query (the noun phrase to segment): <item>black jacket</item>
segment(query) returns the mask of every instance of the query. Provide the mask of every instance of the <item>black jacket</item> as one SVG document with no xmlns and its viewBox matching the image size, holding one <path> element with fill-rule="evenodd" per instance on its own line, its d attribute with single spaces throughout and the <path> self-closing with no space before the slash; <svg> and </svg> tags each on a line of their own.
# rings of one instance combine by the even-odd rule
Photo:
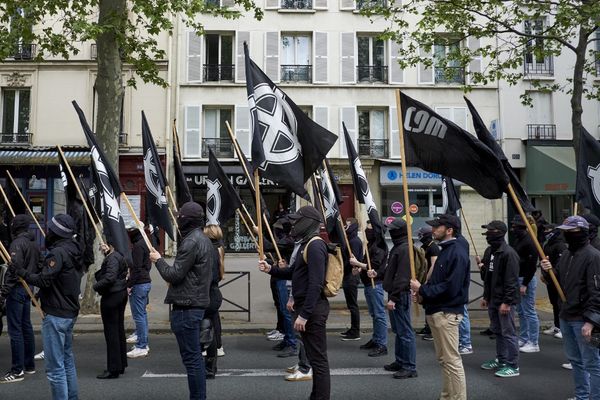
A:
<svg viewBox="0 0 600 400">
<path fill-rule="evenodd" d="M 390 299 L 395 302 L 399 302 L 401 294 L 408 292 L 410 288 L 410 281 L 411 277 L 408 247 L 408 240 L 405 236 L 405 238 L 394 240 L 394 245 L 390 251 L 384 278 L 383 283 L 384 290 L 387 291 Z"/>
<path fill-rule="evenodd" d="M 436 261 L 430 278 L 428 282 L 420 287 L 419 293 L 423 300 L 422 303 L 428 316 L 437 312 L 446 312 L 450 313 L 463 314 L 464 310 L 464 306 L 468 301 L 468 295 L 470 280 L 470 262 L 468 250 L 468 245 L 465 245 L 464 239 L 457 238 L 439 244 L 442 250 Z"/>
<path fill-rule="evenodd" d="M 361 240 L 358 236 L 358 224 L 351 224 L 346 231 L 351 252 L 358 261 L 364 260 L 363 253 L 363 245 Z M 344 277 L 352 276 L 352 266 L 349 261 L 348 249 L 343 248 L 342 253 L 344 264 Z"/>
<path fill-rule="evenodd" d="M 33 234 L 29 232 L 22 232 L 14 239 L 10 245 L 9 252 L 12 264 L 14 264 L 15 268 L 7 270 L 4 280 L 4 284 L 0 288 L 0 297 L 7 298 L 9 293 L 15 286 L 19 286 L 18 277 L 14 271 L 21 269 L 25 270 L 31 273 L 35 273 L 39 272 L 40 250 Z"/>
<path fill-rule="evenodd" d="M 516 240 L 514 247 L 515 250 L 519 256 L 520 260 L 519 273 L 519 277 L 523 278 L 522 286 L 527 286 L 534 276 L 535 275 L 538 261 L 538 253 L 533 241 L 530 236 L 527 234 Z"/>
<path fill-rule="evenodd" d="M 40 288 L 40 297 L 42 310 L 47 314 L 63 318 L 76 318 L 79 312 L 79 303 L 80 285 L 84 267 L 81 256 L 81 249 L 74 239 L 60 239 L 51 246 L 46 256 L 41 273 L 32 273 L 22 269 L 17 270 L 18 274 L 24 278 L 27 282 Z"/>
<path fill-rule="evenodd" d="M 218 263 L 211 241 L 204 235 L 201 229 L 197 228 L 185 236 L 179 245 L 173 266 L 169 266 L 163 257 L 156 262 L 157 269 L 165 281 L 170 283 L 165 300 L 165 304 L 173 304 L 174 306 L 185 307 L 208 308 L 210 301 L 210 287 L 214 265 Z"/>
<path fill-rule="evenodd" d="M 140 233 L 136 231 L 132 239 L 133 246 L 132 247 L 132 264 L 129 270 L 129 278 L 126 286 L 131 287 L 138 284 L 149 283 L 151 282 L 150 274 L 151 266 L 152 265 L 149 258 L 149 250 L 143 238 Z"/>
<path fill-rule="evenodd" d="M 514 305 L 520 303 L 520 295 L 518 278 L 519 272 L 519 257 L 515 250 L 509 246 L 506 242 L 503 242 L 498 249 L 492 252 L 492 248 L 488 247 L 485 251 L 484 256 L 484 266 L 483 271 L 485 271 L 484 288 L 484 292 L 483 297 L 491 306 L 498 307 L 502 304 Z"/>
<path fill-rule="evenodd" d="M 561 231 L 556 234 L 553 233 L 553 235 L 545 244 L 543 249 L 549 260 L 553 266 L 557 266 L 560 259 L 563 253 L 567 248 L 565 241 L 564 236 Z M 546 284 L 553 284 L 550 277 L 548 272 L 542 270 L 541 272 L 543 277 L 545 278 Z"/>
<path fill-rule="evenodd" d="M 221 307 L 222 301 L 222 296 L 221 292 L 219 288 L 220 276 L 220 258 L 219 249 L 223 244 L 219 241 L 211 241 L 212 245 L 212 250 L 214 253 L 218 263 L 214 263 L 212 271 L 212 278 L 210 286 L 210 301 L 208 309 L 207 307 L 207 312 L 215 312 Z"/>
<path fill-rule="evenodd" d="M 566 320 L 581 320 L 600 321 L 600 252 L 589 244 L 573 252 L 566 249 L 554 269 L 562 289 L 566 297 L 566 302 L 562 303 L 560 314 L 560 318 Z"/>
<path fill-rule="evenodd" d="M 383 249 L 375 244 L 369 244 L 368 247 L 369 255 L 371 264 L 371 268 L 377 272 L 377 276 L 373 279 L 376 284 L 383 281 L 387 263 L 387 259 L 388 255 L 387 249 Z M 360 278 L 364 286 L 371 285 L 371 278 L 369 278 L 367 274 L 367 270 L 361 270 L 360 274 Z M 362 262 L 366 262 L 366 259 L 362 261 Z"/>
<path fill-rule="evenodd" d="M 127 264 L 122 255 L 118 251 L 113 251 L 105 257 L 99 270 L 95 274 L 96 283 L 93 285 L 93 289 L 100 294 L 103 295 L 110 293 L 118 292 L 126 289 Z"/>
<path fill-rule="evenodd" d="M 314 240 L 307 249 L 307 257 L 308 263 L 304 262 L 303 252 L 308 240 L 306 240 L 301 244 L 293 264 L 287 268 L 279 268 L 276 266 L 271 267 L 270 274 L 278 278 L 283 279 L 292 280 L 294 307 L 299 316 L 308 320 L 311 316 L 317 303 L 322 301 L 328 302 L 323 292 L 325 281 L 325 276 L 328 259 L 328 251 L 326 243 L 322 240 Z"/>
</svg>

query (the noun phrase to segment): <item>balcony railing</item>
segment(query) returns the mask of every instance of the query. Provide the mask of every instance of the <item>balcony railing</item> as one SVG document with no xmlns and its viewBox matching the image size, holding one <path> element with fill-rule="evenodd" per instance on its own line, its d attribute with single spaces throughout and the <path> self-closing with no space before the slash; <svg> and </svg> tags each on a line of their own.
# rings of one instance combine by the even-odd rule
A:
<svg viewBox="0 0 600 400">
<path fill-rule="evenodd" d="M 368 82 L 372 83 L 377 82 L 383 83 L 388 81 L 388 67 L 386 66 L 360 65 L 357 68 L 357 78 L 359 83 L 364 82 Z"/>
<path fill-rule="evenodd" d="M 15 47 L 12 58 L 15 60 L 31 60 L 35 57 L 36 45 L 34 44 L 17 44 Z"/>
<path fill-rule="evenodd" d="M 389 156 L 388 140 L 384 139 L 358 139 L 359 156 L 362 156 L 374 158 L 388 158 Z"/>
<path fill-rule="evenodd" d="M 31 144 L 32 134 L 30 133 L 0 133 L 0 144 L 10 144 L 14 145 L 15 144 L 26 145 Z"/>
<path fill-rule="evenodd" d="M 385 7 L 386 5 L 386 0 L 359 0 L 357 1 L 356 2 L 356 9 L 358 10 L 362 10 L 376 8 Z"/>
<path fill-rule="evenodd" d="M 286 82 L 312 82 L 312 65 L 281 65 L 281 81 Z"/>
<path fill-rule="evenodd" d="M 123 132 L 122 131 L 119 135 L 119 146 L 127 146 L 128 144 L 128 134 Z"/>
<path fill-rule="evenodd" d="M 527 124 L 528 135 L 528 139 L 537 140 L 556 140 L 556 125 L 552 124 Z"/>
<path fill-rule="evenodd" d="M 212 149 L 216 157 L 229 158 L 234 158 L 234 151 L 231 139 L 227 138 L 202 138 L 202 157 L 207 159 L 209 155 L 208 146 Z"/>
<path fill-rule="evenodd" d="M 308 10 L 312 9 L 312 0 L 282 0 L 281 5 L 281 9 L 289 9 Z"/>
<path fill-rule="evenodd" d="M 525 61 L 524 66 L 525 75 L 537 75 L 554 76 L 554 71 L 553 58 L 550 56 L 546 56 L 543 62 L 529 62 Z"/>
<path fill-rule="evenodd" d="M 212 82 L 227 81 L 233 81 L 234 77 L 234 65 L 220 64 L 203 64 L 203 80 Z"/>
<path fill-rule="evenodd" d="M 463 84 L 465 83 L 465 78 L 464 69 L 461 67 L 436 67 L 435 70 L 435 83 Z"/>
</svg>

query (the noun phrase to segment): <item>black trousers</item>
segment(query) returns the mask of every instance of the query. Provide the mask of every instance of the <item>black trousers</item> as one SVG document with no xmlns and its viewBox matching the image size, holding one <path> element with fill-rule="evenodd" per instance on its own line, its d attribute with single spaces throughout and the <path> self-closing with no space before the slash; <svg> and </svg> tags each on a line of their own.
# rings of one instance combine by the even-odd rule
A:
<svg viewBox="0 0 600 400">
<path fill-rule="evenodd" d="M 556 288 L 548 276 L 546 285 L 549 299 L 552 305 L 553 310 L 554 324 L 555 327 L 560 328 L 559 313 L 560 313 L 559 296 Z"/>
<path fill-rule="evenodd" d="M 102 295 L 100 306 L 107 352 L 107 371 L 114 373 L 118 373 L 124 370 L 127 366 L 127 355 L 126 340 L 124 326 L 124 314 L 127 301 L 127 292 L 125 289 L 121 291 L 109 293 Z"/>
<path fill-rule="evenodd" d="M 276 282 L 278 279 L 272 276 L 270 279 L 270 285 L 273 301 L 276 309 L 277 315 L 277 323 L 275 329 L 282 333 L 284 332 L 284 317 L 280 309 L 279 293 Z"/>
<path fill-rule="evenodd" d="M 302 342 L 305 348 L 307 358 L 313 370 L 313 382 L 310 400 L 329 400 L 331 387 L 330 373 L 327 352 L 326 324 L 329 312 L 329 304 L 326 298 L 322 298 L 318 302 L 311 316 L 308 320 L 304 332 L 301 332 Z"/>
<path fill-rule="evenodd" d="M 217 357 L 217 350 L 221 345 L 221 330 L 220 315 L 218 311 L 211 311 L 207 310 L 204 317 L 206 319 L 210 319 L 213 329 L 213 341 L 209 345 L 205 345 L 205 349 L 207 353 L 206 358 L 212 358 Z"/>
<path fill-rule="evenodd" d="M 351 321 L 351 326 L 350 330 L 354 333 L 358 334 L 360 330 L 360 316 L 358 302 L 358 287 L 359 277 L 351 275 L 345 275 L 343 281 L 343 290 L 347 307 L 350 313 Z"/>
</svg>

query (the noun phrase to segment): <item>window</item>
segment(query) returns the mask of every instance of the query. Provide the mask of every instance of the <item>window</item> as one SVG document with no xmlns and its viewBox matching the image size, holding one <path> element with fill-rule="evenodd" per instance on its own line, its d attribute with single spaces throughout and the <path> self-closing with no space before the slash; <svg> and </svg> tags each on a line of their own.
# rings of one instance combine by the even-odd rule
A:
<svg viewBox="0 0 600 400">
<path fill-rule="evenodd" d="M 433 50 L 435 78 L 435 83 L 451 83 L 464 84 L 465 80 L 464 73 L 464 69 L 458 60 L 452 58 L 459 56 L 461 44 L 459 40 L 451 37 L 442 37 L 440 36 L 434 45 Z"/>
<path fill-rule="evenodd" d="M 551 93 L 537 92 L 529 92 L 528 95 L 530 96 L 532 103 L 532 107 L 529 108 L 529 123 L 527 126 L 528 139 L 551 140 L 556 139 L 556 127 L 553 123 L 552 102 L 552 97 Z"/>
<path fill-rule="evenodd" d="M 311 50 L 311 36 L 307 35 L 291 34 L 286 33 L 281 35 L 281 80 L 285 82 L 312 82 Z"/>
<path fill-rule="evenodd" d="M 367 35 L 357 35 L 358 57 L 358 61 L 357 72 L 358 82 L 387 82 L 387 67 L 385 64 L 386 55 L 385 54 L 385 42 L 375 36 Z"/>
<path fill-rule="evenodd" d="M 208 158 L 208 147 L 210 146 L 217 157 L 233 158 L 234 156 L 231 139 L 227 130 L 226 122 L 232 123 L 233 112 L 232 108 L 204 108 L 204 133 L 202 143 L 202 155 L 204 158 Z"/>
<path fill-rule="evenodd" d="M 384 109 L 362 109 L 358 108 L 358 150 L 359 156 L 363 156 L 377 158 L 388 158 L 389 154 L 388 149 L 388 142 L 386 132 L 386 121 Z"/>
<path fill-rule="evenodd" d="M 302 10 L 304 9 L 309 10 L 313 8 L 313 5 L 312 0 L 282 0 L 281 3 L 281 8 L 284 9 L 298 9 Z"/>
<path fill-rule="evenodd" d="M 525 52 L 525 74 L 530 75 L 553 75 L 553 61 L 552 56 L 543 54 L 544 50 L 544 39 L 540 38 L 534 38 L 536 39 L 531 39 L 527 42 Z M 543 34 L 544 30 L 544 20 L 542 19 L 525 21 L 525 32 L 528 34 Z"/>
<path fill-rule="evenodd" d="M 30 110 L 30 89 L 2 89 L 2 126 L 1 143 L 22 143 L 26 144 L 30 142 L 29 126 Z"/>
<path fill-rule="evenodd" d="M 356 3 L 356 9 L 359 10 L 364 10 L 375 9 L 379 7 L 385 7 L 386 5 L 386 1 L 384 0 L 357 0 Z"/>
<path fill-rule="evenodd" d="M 233 55 L 233 34 L 205 34 L 205 48 L 204 81 L 233 81 L 234 74 Z"/>
<path fill-rule="evenodd" d="M 25 43 L 22 38 L 18 38 L 14 44 L 13 56 L 11 57 L 15 60 L 31 60 L 35 55 L 35 44 Z M 8 26 L 9 31 L 13 29 L 13 25 L 18 24 L 22 24 L 22 21 L 17 21 L 24 18 L 24 10 L 21 8 L 17 8 L 14 15 L 10 18 L 10 22 Z"/>
</svg>

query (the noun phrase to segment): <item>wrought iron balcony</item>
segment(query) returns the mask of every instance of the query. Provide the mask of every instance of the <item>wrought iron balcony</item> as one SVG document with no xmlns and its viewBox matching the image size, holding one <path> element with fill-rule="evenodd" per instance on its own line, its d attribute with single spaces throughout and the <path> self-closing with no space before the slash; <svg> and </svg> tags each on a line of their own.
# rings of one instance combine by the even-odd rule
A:
<svg viewBox="0 0 600 400">
<path fill-rule="evenodd" d="M 234 152 L 233 145 L 230 138 L 202 138 L 202 158 L 209 158 L 209 153 L 208 148 L 211 148 L 216 157 L 221 158 L 234 158 Z"/>
<path fill-rule="evenodd" d="M 465 77 L 464 68 L 460 67 L 436 67 L 435 70 L 435 83 L 461 84 L 465 84 Z"/>
<path fill-rule="evenodd" d="M 203 64 L 203 81 L 215 82 L 224 81 L 234 81 L 234 71 L 235 67 L 234 65 L 220 64 Z"/>
<path fill-rule="evenodd" d="M 556 125 L 552 124 L 527 124 L 528 135 L 528 139 L 537 140 L 556 140 Z"/>
<path fill-rule="evenodd" d="M 291 9 L 308 10 L 312 9 L 312 0 L 282 0 L 281 5 L 281 9 Z"/>
<path fill-rule="evenodd" d="M 374 83 L 376 82 L 383 83 L 387 82 L 388 78 L 388 66 L 360 65 L 357 68 L 357 78 L 359 83 L 369 82 L 370 83 Z"/>
<path fill-rule="evenodd" d="M 23 145 L 27 145 L 31 144 L 32 140 L 32 133 L 0 133 L 0 144 Z"/>
<path fill-rule="evenodd" d="M 281 81 L 286 82 L 312 82 L 312 65 L 281 65 Z"/>
<path fill-rule="evenodd" d="M 386 0 L 357 0 L 356 3 L 356 9 L 359 10 L 371 9 L 376 8 L 385 7 L 386 5 Z"/>
<path fill-rule="evenodd" d="M 15 60 L 31 60 L 35 57 L 36 45 L 34 44 L 17 44 L 15 47 L 12 58 Z"/>
<path fill-rule="evenodd" d="M 554 76 L 553 56 L 546 56 L 543 62 L 537 62 L 533 60 L 535 56 L 533 54 L 525 56 L 525 60 L 524 67 L 525 75 L 531 75 Z M 529 57 L 530 59 L 531 62 L 527 62 Z"/>
<path fill-rule="evenodd" d="M 127 146 L 128 144 L 128 134 L 123 132 L 122 131 L 119 135 L 119 146 Z"/>
<path fill-rule="evenodd" d="M 374 158 L 389 158 L 388 139 L 358 139 L 358 148 L 359 156 L 369 157 Z"/>
</svg>

